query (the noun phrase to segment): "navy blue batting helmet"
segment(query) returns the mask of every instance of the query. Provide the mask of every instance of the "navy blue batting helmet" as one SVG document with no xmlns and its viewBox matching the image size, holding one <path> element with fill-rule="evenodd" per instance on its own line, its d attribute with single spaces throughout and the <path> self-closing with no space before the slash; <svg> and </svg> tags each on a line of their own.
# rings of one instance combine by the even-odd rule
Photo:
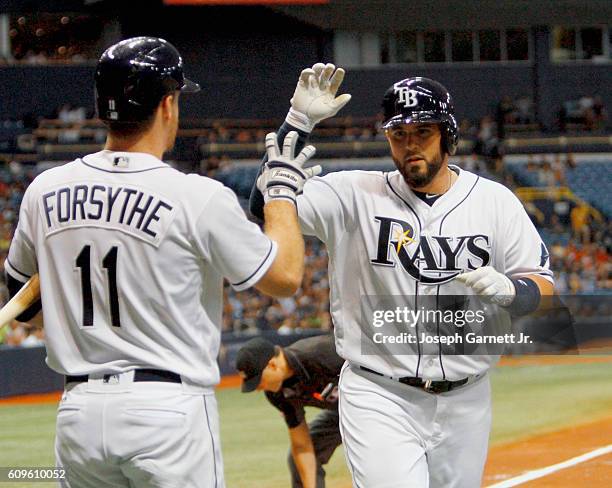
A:
<svg viewBox="0 0 612 488">
<path fill-rule="evenodd" d="M 383 99 L 384 120 L 382 128 L 387 129 L 399 124 L 422 123 L 435 123 L 440 124 L 442 135 L 442 147 L 444 151 L 451 155 L 455 154 L 458 142 L 458 125 L 455 118 L 453 101 L 447 89 L 441 84 L 433 80 L 423 77 L 414 77 L 405 79 L 393 84 L 386 92 Z"/>
<path fill-rule="evenodd" d="M 145 119 L 151 115 L 164 96 L 178 90 L 185 92 L 196 92 L 200 89 L 199 85 L 185 78 L 183 71 L 183 61 L 177 49 L 171 44 L 163 39 L 152 37 L 135 37 L 120 42 L 108 48 L 99 59 L 95 75 L 96 106 L 99 118 L 106 121 L 131 122 Z"/>
</svg>

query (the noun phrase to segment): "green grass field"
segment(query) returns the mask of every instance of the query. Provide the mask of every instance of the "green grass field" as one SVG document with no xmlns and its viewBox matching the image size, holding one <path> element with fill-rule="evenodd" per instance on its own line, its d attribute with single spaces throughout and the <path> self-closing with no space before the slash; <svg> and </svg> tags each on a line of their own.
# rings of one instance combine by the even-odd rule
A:
<svg viewBox="0 0 612 488">
<path fill-rule="evenodd" d="M 494 398 L 494 417 L 492 443 L 512 441 L 541 432 L 555 430 L 566 425 L 593 420 L 610 414 L 612 410 L 612 363 L 545 366 L 504 367 L 495 369 L 492 374 Z M 226 480 L 228 488 L 284 488 L 289 486 L 286 460 L 288 443 L 286 429 L 279 413 L 269 405 L 261 393 L 242 394 L 236 389 L 220 390 L 217 395 L 220 409 Z M 0 406 L 0 466 L 53 466 L 53 449 L 55 405 Z M 349 478 L 341 448 L 335 454 L 327 468 L 329 488 L 347 486 Z M 29 483 L 1 483 L 3 488 L 25 488 Z M 41 488 L 55 485 L 47 483 L 32 483 L 32 488 Z M 308 415 L 316 415 L 316 410 L 311 410 Z"/>
</svg>

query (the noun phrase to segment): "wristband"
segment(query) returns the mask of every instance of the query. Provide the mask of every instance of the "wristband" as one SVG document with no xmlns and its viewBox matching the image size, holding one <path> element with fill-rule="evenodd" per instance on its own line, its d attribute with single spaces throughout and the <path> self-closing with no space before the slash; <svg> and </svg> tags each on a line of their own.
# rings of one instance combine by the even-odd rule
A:
<svg viewBox="0 0 612 488">
<path fill-rule="evenodd" d="M 507 308 L 512 315 L 518 317 L 530 314 L 538 308 L 541 298 L 541 292 L 536 282 L 529 278 L 517 278 L 511 280 L 515 287 L 516 295 L 513 301 Z"/>
<path fill-rule="evenodd" d="M 287 114 L 285 121 L 292 126 L 304 132 L 309 133 L 312 131 L 316 123 L 311 121 L 308 116 L 291 108 Z"/>
<path fill-rule="evenodd" d="M 274 186 L 265 190 L 263 196 L 264 201 L 264 205 L 272 201 L 279 200 L 283 200 L 288 201 L 292 203 L 297 207 L 295 193 L 287 187 L 278 186 Z"/>
</svg>

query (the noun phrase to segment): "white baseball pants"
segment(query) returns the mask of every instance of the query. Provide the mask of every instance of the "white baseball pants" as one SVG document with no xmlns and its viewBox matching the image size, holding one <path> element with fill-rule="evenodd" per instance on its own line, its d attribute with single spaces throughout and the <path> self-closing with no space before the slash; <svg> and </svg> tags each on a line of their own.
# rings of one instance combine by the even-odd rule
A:
<svg viewBox="0 0 612 488">
<path fill-rule="evenodd" d="M 345 365 L 340 377 L 340 426 L 347 462 L 355 488 L 477 488 L 481 486 L 481 480 L 487 454 L 491 419 L 490 385 L 488 374 L 466 386 L 446 393 L 434 394 Z"/>
<path fill-rule="evenodd" d="M 201 388 L 191 388 L 184 384 L 156 382 L 131 382 L 128 372 L 112 378 L 120 377 L 118 383 L 105 383 L 102 379 L 68 385 L 58 408 L 55 451 L 57 465 L 66 468 L 67 480 L 60 485 L 65 488 L 224 488 L 224 481 L 216 400 L 212 391 L 203 392 Z"/>
</svg>

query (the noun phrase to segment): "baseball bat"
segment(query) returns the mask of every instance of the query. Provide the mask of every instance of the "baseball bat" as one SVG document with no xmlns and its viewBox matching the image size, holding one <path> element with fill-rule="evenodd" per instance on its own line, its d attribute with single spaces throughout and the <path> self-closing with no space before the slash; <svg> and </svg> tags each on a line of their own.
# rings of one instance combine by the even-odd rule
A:
<svg viewBox="0 0 612 488">
<path fill-rule="evenodd" d="M 0 328 L 9 323 L 22 313 L 31 305 L 40 298 L 40 285 L 38 272 L 28 280 L 12 299 L 3 306 L 0 310 Z"/>
</svg>

